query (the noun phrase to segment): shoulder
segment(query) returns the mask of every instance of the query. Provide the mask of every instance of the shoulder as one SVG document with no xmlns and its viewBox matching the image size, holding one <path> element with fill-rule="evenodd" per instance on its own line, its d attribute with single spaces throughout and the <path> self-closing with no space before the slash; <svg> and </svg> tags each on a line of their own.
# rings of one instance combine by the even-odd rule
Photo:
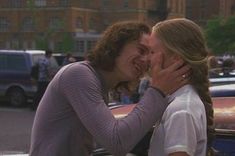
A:
<svg viewBox="0 0 235 156">
<path fill-rule="evenodd" d="M 166 110 L 164 114 L 164 117 L 170 118 L 169 117 L 174 115 L 177 114 L 194 114 L 195 110 L 198 110 L 199 112 L 203 112 L 204 106 L 200 98 L 196 92 L 194 91 L 187 91 L 189 92 L 184 92 L 184 93 L 174 98 L 174 99 L 169 105 Z"/>
<path fill-rule="evenodd" d="M 94 94 L 91 96 L 96 96 L 100 94 L 102 87 L 102 86 L 99 80 L 95 74 L 88 66 L 84 65 L 79 62 L 76 62 L 62 67 L 57 73 L 51 82 L 51 84 L 53 84 L 57 86 L 59 92 L 66 95 L 67 96 L 72 96 L 74 97 L 82 95 L 89 95 Z"/>
<path fill-rule="evenodd" d="M 90 78 L 95 76 L 95 71 L 90 65 L 85 62 L 77 62 L 72 64 L 67 65 L 62 68 L 63 74 L 63 75 L 67 77 L 72 76 L 79 77 L 80 80 L 83 77 Z"/>
</svg>

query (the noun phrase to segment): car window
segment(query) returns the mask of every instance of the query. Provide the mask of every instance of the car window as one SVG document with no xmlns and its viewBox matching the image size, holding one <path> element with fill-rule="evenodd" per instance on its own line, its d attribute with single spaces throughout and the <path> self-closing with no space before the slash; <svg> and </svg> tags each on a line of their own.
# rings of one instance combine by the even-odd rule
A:
<svg viewBox="0 0 235 156">
<path fill-rule="evenodd" d="M 27 71 L 26 58 L 22 55 L 7 55 L 7 70 L 12 70 L 23 71 Z"/>
<path fill-rule="evenodd" d="M 44 54 L 33 54 L 32 57 L 32 63 L 33 65 L 37 64 L 39 59 L 44 57 Z"/>
<path fill-rule="evenodd" d="M 5 55 L 1 54 L 0 55 L 0 69 L 1 71 L 5 69 L 6 69 L 6 59 Z"/>
</svg>

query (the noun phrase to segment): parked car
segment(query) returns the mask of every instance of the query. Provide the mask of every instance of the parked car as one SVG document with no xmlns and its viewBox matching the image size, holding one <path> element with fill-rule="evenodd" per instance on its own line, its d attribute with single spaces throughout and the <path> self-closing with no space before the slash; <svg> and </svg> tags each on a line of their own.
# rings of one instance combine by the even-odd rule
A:
<svg viewBox="0 0 235 156">
<path fill-rule="evenodd" d="M 234 84 L 232 84 L 219 85 L 211 86 L 210 88 L 210 92 L 212 97 L 235 97 L 235 81 Z"/>
<path fill-rule="evenodd" d="M 235 109 L 235 96 L 233 97 L 217 97 L 213 99 L 214 108 L 214 118 L 216 130 L 216 138 L 213 145 L 216 150 L 218 151 L 218 155 L 222 155 L 224 156 L 226 155 L 231 156 L 235 156 Z"/>
<path fill-rule="evenodd" d="M 33 97 L 35 92 L 36 92 L 36 81 L 31 78 L 30 73 L 32 66 L 36 63 L 38 59 L 44 56 L 45 51 L 37 50 L 0 50 L 0 96 L 2 100 L 6 100 L 13 106 L 18 106 L 16 107 L 22 106 Z"/>
<path fill-rule="evenodd" d="M 221 76 L 217 77 L 213 77 L 209 79 L 212 86 L 224 85 L 229 84 L 235 84 L 235 75 L 230 75 L 232 76 L 225 76 L 227 77 Z"/>
<path fill-rule="evenodd" d="M 62 66 L 63 62 L 66 57 L 66 54 L 62 53 L 53 53 L 53 57 L 55 58 L 58 63 L 59 66 Z M 82 56 L 73 55 L 73 56 L 76 60 L 77 61 L 83 61 L 84 59 L 84 57 Z"/>
<path fill-rule="evenodd" d="M 218 85 L 233 84 L 235 83 L 235 69 L 233 68 L 230 69 L 228 74 L 224 74 L 223 69 L 221 68 L 214 68 L 216 69 L 211 69 L 209 72 L 210 82 L 212 86 Z"/>
<path fill-rule="evenodd" d="M 222 156 L 235 156 L 235 100 L 235 84 L 231 84 L 227 85 L 221 85 L 210 87 L 210 91 L 212 95 L 213 104 L 214 112 L 214 119 L 216 131 L 215 138 L 213 145 L 214 149 L 217 151 L 217 155 Z M 153 128 L 152 130 L 148 132 L 145 136 L 134 148 L 131 152 L 133 154 L 137 156 L 147 156 L 147 151 L 149 146 L 150 140 L 152 133 Z M 124 117 L 134 108 L 136 104 L 132 104 L 128 105 L 118 105 L 110 107 L 111 110 L 115 117 L 115 118 L 119 119 Z M 94 156 L 105 155 L 109 155 L 107 151 L 101 147 L 97 148 L 94 152 Z"/>
</svg>

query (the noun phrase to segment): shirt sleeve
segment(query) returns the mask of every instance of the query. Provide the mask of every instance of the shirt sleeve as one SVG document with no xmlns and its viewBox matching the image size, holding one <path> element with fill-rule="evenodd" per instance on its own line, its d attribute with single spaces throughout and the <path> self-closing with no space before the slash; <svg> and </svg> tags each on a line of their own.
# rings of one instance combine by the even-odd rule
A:
<svg viewBox="0 0 235 156">
<path fill-rule="evenodd" d="M 195 152 L 196 144 L 197 146 L 196 133 L 194 121 L 192 115 L 187 112 L 183 110 L 181 110 L 170 115 L 164 123 L 165 137 L 164 148 L 166 153 L 168 154 L 176 152 L 186 152 L 188 155 L 193 156 Z"/>
<path fill-rule="evenodd" d="M 151 88 L 147 90 L 146 94 L 133 110 L 128 116 L 120 120 L 116 120 L 109 109 L 106 105 L 102 97 L 101 92 L 101 85 L 99 81 L 92 72 L 88 72 L 88 68 L 83 68 L 78 70 L 78 68 L 73 68 L 71 65 L 71 69 L 66 69 L 62 75 L 60 81 L 60 89 L 73 108 L 76 113 L 78 117 L 86 128 L 91 134 L 98 143 L 115 155 L 122 156 L 131 150 L 134 146 L 148 131 L 153 125 L 156 121 L 160 119 L 164 111 L 167 106 L 167 101 L 158 92 Z"/>
</svg>

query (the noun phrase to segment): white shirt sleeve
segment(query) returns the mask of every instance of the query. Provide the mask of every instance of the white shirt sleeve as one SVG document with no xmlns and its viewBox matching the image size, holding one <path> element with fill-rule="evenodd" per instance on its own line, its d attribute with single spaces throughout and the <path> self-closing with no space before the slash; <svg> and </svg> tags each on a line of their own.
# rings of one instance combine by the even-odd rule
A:
<svg viewBox="0 0 235 156">
<path fill-rule="evenodd" d="M 164 149 L 167 154 L 178 152 L 186 152 L 188 155 L 193 156 L 195 152 L 197 143 L 196 137 L 195 122 L 191 114 L 190 114 L 184 110 L 181 110 L 169 115 L 169 116 L 165 118 L 167 119 L 164 123 L 165 136 Z"/>
</svg>

